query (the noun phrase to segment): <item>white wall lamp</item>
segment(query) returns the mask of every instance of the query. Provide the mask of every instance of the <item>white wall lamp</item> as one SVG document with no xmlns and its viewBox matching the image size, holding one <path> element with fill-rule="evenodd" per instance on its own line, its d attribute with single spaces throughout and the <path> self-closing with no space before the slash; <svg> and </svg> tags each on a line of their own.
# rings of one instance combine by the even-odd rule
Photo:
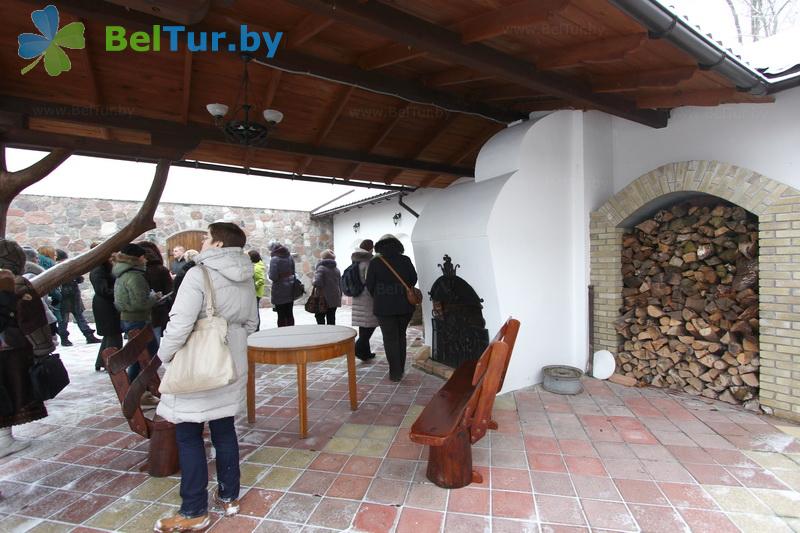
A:
<svg viewBox="0 0 800 533">
<path fill-rule="evenodd" d="M 397 226 L 401 220 L 402 214 L 401 212 L 398 212 L 394 214 L 392 218 L 394 225 Z"/>
<path fill-rule="evenodd" d="M 353 224 L 353 231 L 356 233 L 358 233 L 360 229 L 360 222 L 357 222 Z"/>
</svg>

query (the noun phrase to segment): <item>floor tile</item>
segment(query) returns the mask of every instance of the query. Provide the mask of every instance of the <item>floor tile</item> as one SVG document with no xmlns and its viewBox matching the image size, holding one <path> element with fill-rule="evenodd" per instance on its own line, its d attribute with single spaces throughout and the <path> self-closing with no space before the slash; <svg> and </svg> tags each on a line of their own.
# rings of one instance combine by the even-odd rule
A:
<svg viewBox="0 0 800 533">
<path fill-rule="evenodd" d="M 328 498 L 323 498 L 308 520 L 308 524 L 340 530 L 348 529 L 360 505 L 359 502 Z"/>
<path fill-rule="evenodd" d="M 764 503 L 778 515 L 782 517 L 789 517 L 800 518 L 800 496 L 797 492 L 785 490 L 776 490 L 760 489 L 756 488 L 751 491 Z"/>
<path fill-rule="evenodd" d="M 398 509 L 394 507 L 372 503 L 362 503 L 357 512 L 354 521 L 354 527 L 356 531 L 361 531 L 367 533 L 384 533 L 392 529 L 398 514 Z"/>
<path fill-rule="evenodd" d="M 276 491 L 264 490 L 255 488 L 251 488 L 244 495 L 240 497 L 240 514 L 255 517 L 262 518 L 266 516 L 278 500 L 282 497 L 284 493 Z"/>
<path fill-rule="evenodd" d="M 360 476 L 343 475 L 339 475 L 333 482 L 325 495 L 331 497 L 360 500 L 364 497 L 372 481 L 372 478 Z"/>
<path fill-rule="evenodd" d="M 544 494 L 564 496 L 576 496 L 569 474 L 546 472 L 531 472 L 530 474 L 534 492 Z"/>
<path fill-rule="evenodd" d="M 536 520 L 536 513 L 533 496 L 532 494 L 497 490 L 491 490 L 492 504 L 492 515 L 496 517 L 511 518 L 526 520 Z"/>
<path fill-rule="evenodd" d="M 438 511 L 444 511 L 447 505 L 448 491 L 432 484 L 424 484 L 412 483 L 404 505 L 413 507 Z"/>
<path fill-rule="evenodd" d="M 700 485 L 662 482 L 658 484 L 661 490 L 669 500 L 672 505 L 676 507 L 685 507 L 714 510 L 718 508 L 713 499 Z"/>
<path fill-rule="evenodd" d="M 403 508 L 396 530 L 397 533 L 439 533 L 444 519 L 444 513 L 427 510 L 411 508 Z"/>
<path fill-rule="evenodd" d="M 304 523 L 314 510 L 321 499 L 320 497 L 307 495 L 287 493 L 272 509 L 267 518 L 275 520 Z"/>
<path fill-rule="evenodd" d="M 630 504 L 629 509 L 642 531 L 656 533 L 666 533 L 689 532 L 690 530 L 678 512 L 669 507 L 664 507 L 635 504 Z"/>
<path fill-rule="evenodd" d="M 581 503 L 589 524 L 593 528 L 598 528 L 611 529 L 625 531 L 637 531 L 636 523 L 624 504 L 620 503 L 582 499 Z"/>
<path fill-rule="evenodd" d="M 496 468 L 491 468 L 491 481 L 493 489 L 518 491 L 527 492 L 531 492 L 531 487 L 530 472 L 527 470 Z"/>
<path fill-rule="evenodd" d="M 704 486 L 703 488 L 707 491 L 723 511 L 732 512 L 760 514 L 771 514 L 771 510 L 754 496 L 752 492 L 742 487 L 718 486 Z"/>
<path fill-rule="evenodd" d="M 450 512 L 485 515 L 489 513 L 490 495 L 490 491 L 488 490 L 467 487 L 450 492 L 447 511 Z"/>
<path fill-rule="evenodd" d="M 722 512 L 693 509 L 677 509 L 693 533 L 739 533 L 740 531 L 728 518 L 726 514 Z"/>
<path fill-rule="evenodd" d="M 792 529 L 783 521 L 779 517 L 751 514 L 733 513 L 729 513 L 727 517 L 744 533 L 762 533 L 766 532 L 773 533 L 792 533 Z"/>
<path fill-rule="evenodd" d="M 580 498 L 601 499 L 615 501 L 621 501 L 620 495 L 616 487 L 611 478 L 606 477 L 575 475 L 571 476 L 577 494 Z"/>
<path fill-rule="evenodd" d="M 410 484 L 409 482 L 392 480 L 381 478 L 375 478 L 372 483 L 366 495 L 366 500 L 384 504 L 395 505 L 402 505 L 405 500 Z"/>
<path fill-rule="evenodd" d="M 570 498 L 535 494 L 535 500 L 540 522 L 547 522 L 551 523 L 582 526 L 586 525 L 580 502 L 577 498 Z"/>
</svg>

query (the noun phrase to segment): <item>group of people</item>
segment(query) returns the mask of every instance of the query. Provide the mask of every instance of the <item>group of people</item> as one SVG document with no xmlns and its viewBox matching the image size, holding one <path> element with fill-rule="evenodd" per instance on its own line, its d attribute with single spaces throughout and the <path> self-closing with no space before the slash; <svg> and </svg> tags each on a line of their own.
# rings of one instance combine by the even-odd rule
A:
<svg viewBox="0 0 800 533">
<path fill-rule="evenodd" d="M 154 531 L 169 532 L 202 530 L 210 523 L 207 494 L 208 472 L 203 436 L 204 425 L 207 421 L 216 455 L 217 485 L 213 500 L 226 517 L 239 511 L 240 474 L 238 440 L 233 420 L 245 404 L 247 376 L 247 337 L 259 328 L 258 302 L 266 293 L 267 278 L 272 282 L 270 293 L 279 328 L 295 324 L 292 309 L 298 293 L 294 260 L 285 244 L 271 244 L 268 268 L 255 249 L 244 253 L 246 237 L 242 229 L 230 222 L 210 223 L 201 251 L 173 249 L 174 260 L 168 270 L 156 245 L 145 241 L 128 244 L 89 274 L 95 293 L 93 306 L 98 332 L 102 337 L 101 349 L 122 346 L 122 333 L 150 325 L 156 333 L 156 344 L 149 348 L 167 364 L 186 343 L 199 319 L 205 318 L 207 301 L 213 296 L 215 313 L 227 320 L 229 345 L 238 380 L 215 390 L 182 394 L 162 394 L 155 413 L 175 424 L 181 474 L 181 507 L 176 515 L 157 520 Z M 406 330 L 414 309 L 406 295 L 406 286 L 415 286 L 418 276 L 399 239 L 387 234 L 374 244 L 366 239 L 351 255 L 351 264 L 363 290 L 353 297 L 352 326 L 358 327 L 357 356 L 365 362 L 375 357 L 368 343 L 377 326 L 381 328 L 392 381 L 401 381 L 405 370 Z M 47 305 L 39 304 L 11 314 L 0 313 L 3 356 L 0 360 L 1 391 L 10 394 L 11 413 L 0 412 L 0 456 L 5 449 L 14 452 L 10 426 L 46 417 L 45 405 L 30 398 L 30 384 L 9 382 L 10 368 L 29 367 L 35 354 L 49 353 L 55 348 L 53 330 L 48 328 Z M 313 284 L 325 298 L 329 310 L 316 316 L 318 324 L 335 324 L 335 315 L 342 302 L 341 276 L 333 250 L 324 251 L 316 266 Z M 26 255 L 14 241 L 0 240 L 0 266 L 15 275 L 10 286 L 0 271 L 0 310 L 10 300 L 36 293 L 24 277 Z M 139 369 L 128 369 L 132 381 Z M 103 362 L 99 357 L 95 367 L 101 369 Z M 203 280 L 208 273 L 210 288 Z M 45 327 L 45 336 L 37 335 Z"/>
</svg>

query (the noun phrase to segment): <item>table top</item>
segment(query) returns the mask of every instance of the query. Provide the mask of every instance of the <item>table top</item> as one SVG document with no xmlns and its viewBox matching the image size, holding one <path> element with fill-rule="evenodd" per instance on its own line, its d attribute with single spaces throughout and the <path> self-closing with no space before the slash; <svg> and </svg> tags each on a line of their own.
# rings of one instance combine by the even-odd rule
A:
<svg viewBox="0 0 800 533">
<path fill-rule="evenodd" d="M 292 349 L 309 348 L 328 345 L 349 340 L 356 336 L 356 332 L 352 327 L 335 325 L 302 325 L 268 329 L 256 332 L 250 335 L 247 340 L 248 348 L 273 349 Z"/>
</svg>

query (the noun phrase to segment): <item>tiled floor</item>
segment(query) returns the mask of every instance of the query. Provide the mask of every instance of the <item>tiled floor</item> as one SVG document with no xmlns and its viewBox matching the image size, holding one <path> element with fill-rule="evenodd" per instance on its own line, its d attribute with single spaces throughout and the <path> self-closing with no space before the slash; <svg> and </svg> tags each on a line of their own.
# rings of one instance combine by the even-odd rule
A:
<svg viewBox="0 0 800 533">
<path fill-rule="evenodd" d="M 408 427 L 442 381 L 411 370 L 399 385 L 387 380 L 388 367 L 380 356 L 373 363 L 358 365 L 360 409 L 349 411 L 344 360 L 312 366 L 308 374 L 310 438 L 298 440 L 294 368 L 262 366 L 258 367 L 258 419 L 252 427 L 242 418 L 238 422 L 242 461 L 242 510 L 239 516 L 221 519 L 216 514 L 210 531 L 239 532 L 331 531 L 468 532 L 692 531 L 703 532 L 747 531 L 762 532 L 800 531 L 800 441 L 800 432 L 788 423 L 711 402 L 652 389 L 627 388 L 587 379 L 584 394 L 572 397 L 556 396 L 534 388 L 498 397 L 494 416 L 501 427 L 474 446 L 474 460 L 484 475 L 484 483 L 453 491 L 442 490 L 425 480 L 425 450 L 407 440 Z M 73 379 L 69 389 L 49 404 L 50 416 L 42 421 L 14 429 L 17 435 L 33 440 L 30 449 L 0 461 L 0 531 L 150 531 L 156 518 L 176 511 L 179 478 L 155 479 L 138 472 L 148 444 L 128 430 L 106 375 L 93 372 L 95 346 L 61 349 Z M 274 313 L 263 312 L 266 327 L 274 324 Z M 296 316 L 307 324 L 311 316 L 298 309 Z M 338 321 L 349 324 L 345 308 Z M 408 341 L 418 343 L 412 330 Z"/>
</svg>

